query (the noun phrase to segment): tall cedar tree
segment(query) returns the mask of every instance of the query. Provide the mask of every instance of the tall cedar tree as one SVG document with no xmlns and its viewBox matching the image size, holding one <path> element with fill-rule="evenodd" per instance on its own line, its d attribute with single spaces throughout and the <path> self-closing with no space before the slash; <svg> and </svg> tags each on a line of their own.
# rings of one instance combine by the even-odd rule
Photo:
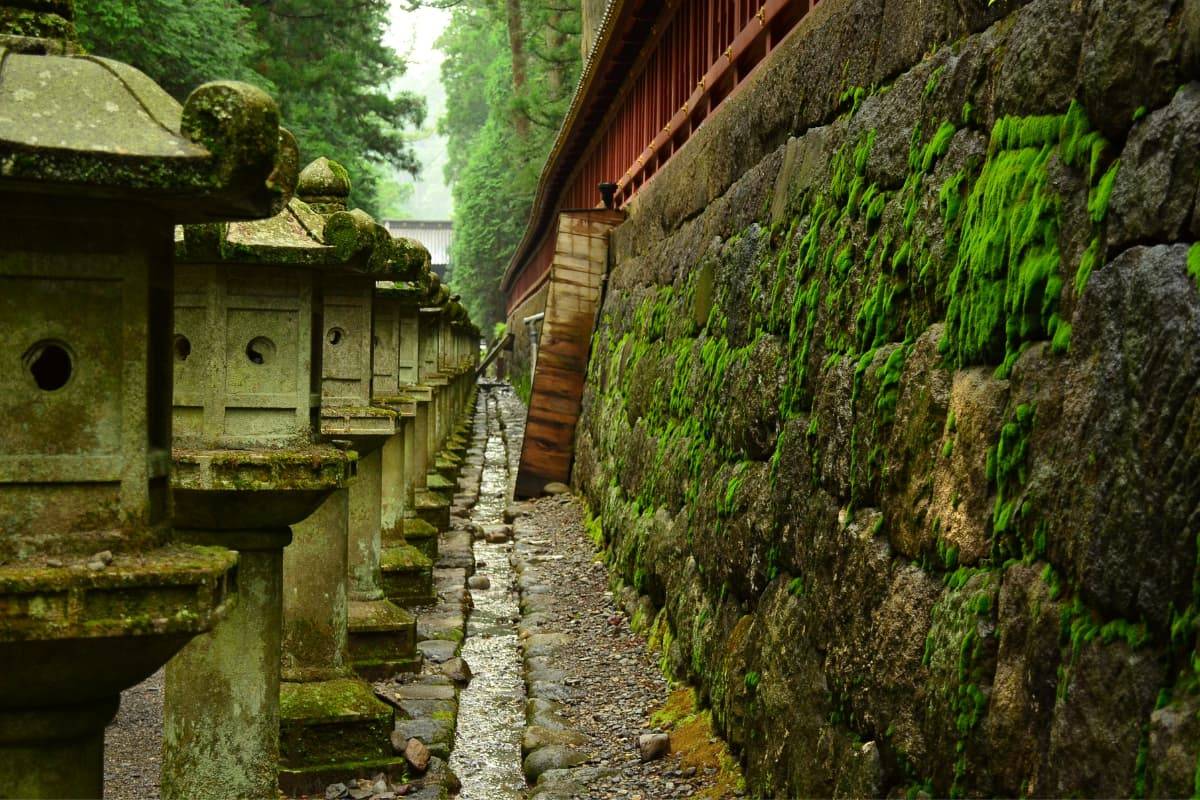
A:
<svg viewBox="0 0 1200 800">
<path fill-rule="evenodd" d="M 374 213 L 378 207 L 380 169 L 386 163 L 415 175 L 420 168 L 403 134 L 404 127 L 420 127 L 426 111 L 423 98 L 389 88 L 404 72 L 404 60 L 381 42 L 389 14 L 388 0 L 146 0 L 76 0 L 76 17 L 82 43 L 93 52 L 126 61 L 140 68 L 181 101 L 200 82 L 219 79 L 247 80 L 272 92 L 280 104 L 284 124 L 296 135 L 304 162 L 325 154 L 347 166 L 355 183 L 351 202 Z"/>
<path fill-rule="evenodd" d="M 447 56 L 441 71 L 447 94 L 447 112 L 439 128 L 450 140 L 446 176 L 453 186 L 455 233 L 451 254 L 450 284 L 462 295 L 474 318 L 485 329 L 505 317 L 499 282 L 525 229 L 541 170 L 570 101 L 580 72 L 580 17 L 578 0 L 461 0 L 453 3 L 452 21 L 438 43 Z"/>
</svg>

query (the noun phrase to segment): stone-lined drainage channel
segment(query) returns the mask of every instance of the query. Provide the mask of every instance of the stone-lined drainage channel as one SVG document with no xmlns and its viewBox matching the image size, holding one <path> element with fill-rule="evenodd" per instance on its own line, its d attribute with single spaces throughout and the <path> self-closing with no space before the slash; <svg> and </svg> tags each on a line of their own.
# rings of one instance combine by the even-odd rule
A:
<svg viewBox="0 0 1200 800">
<path fill-rule="evenodd" d="M 491 531 L 493 542 L 478 537 L 474 544 L 475 577 L 471 580 L 473 604 L 461 653 L 475 676 L 460 694 L 455 745 L 448 763 L 462 782 L 461 797 L 465 800 L 500 800 L 524 797 L 525 782 L 521 768 L 521 739 L 524 723 L 525 695 L 515 623 L 519 613 L 510 559 L 511 545 L 497 535 L 510 494 L 512 470 L 519 453 L 520 436 L 508 436 L 518 424 L 505 413 L 511 406 L 503 396 L 511 388 L 481 386 L 480 411 L 486 415 L 487 435 L 479 498 L 468 518 L 477 537 Z"/>
</svg>

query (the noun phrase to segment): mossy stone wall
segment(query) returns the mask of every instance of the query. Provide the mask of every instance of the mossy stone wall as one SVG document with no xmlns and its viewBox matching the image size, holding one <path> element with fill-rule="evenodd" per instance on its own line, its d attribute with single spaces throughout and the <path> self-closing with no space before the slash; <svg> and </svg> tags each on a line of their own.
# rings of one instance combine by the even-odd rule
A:
<svg viewBox="0 0 1200 800">
<path fill-rule="evenodd" d="M 611 242 L 614 264 L 592 351 L 574 469 L 617 575 L 665 611 L 665 666 L 699 686 L 719 728 L 744 758 L 751 791 L 763 795 L 1191 795 L 1200 775 L 1197 538 L 1200 532 L 1200 211 L 1200 4 L 1194 0 L 1042 0 L 1002 3 L 827 0 L 639 195 Z"/>
</svg>

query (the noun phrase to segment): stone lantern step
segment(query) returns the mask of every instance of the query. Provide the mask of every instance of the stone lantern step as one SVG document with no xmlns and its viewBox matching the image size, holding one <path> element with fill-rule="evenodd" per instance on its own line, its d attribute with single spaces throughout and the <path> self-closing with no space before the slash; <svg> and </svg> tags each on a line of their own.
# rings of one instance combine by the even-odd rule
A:
<svg viewBox="0 0 1200 800">
<path fill-rule="evenodd" d="M 351 600 L 348 605 L 349 652 L 353 668 L 357 674 L 368 680 L 382 680 L 390 678 L 397 673 L 419 671 L 423 659 L 416 648 L 416 619 L 413 614 L 389 601 L 363 602 Z"/>
<path fill-rule="evenodd" d="M 445 472 L 440 469 L 436 471 L 427 472 L 427 478 L 426 487 L 428 491 L 435 492 L 448 502 L 457 489 L 457 484 L 453 476 L 448 477 Z M 453 471 L 456 473 L 457 469 Z"/>
<path fill-rule="evenodd" d="M 429 604 L 436 601 L 436 594 L 433 583 L 433 565 L 431 560 L 412 545 L 384 547 L 381 556 L 381 564 L 383 589 L 389 600 L 399 605 L 408 607 Z"/>
<path fill-rule="evenodd" d="M 359 680 L 347 678 L 307 683 L 286 682 L 281 686 L 280 703 L 281 716 L 279 778 L 281 789 L 291 795 L 321 793 L 329 784 L 349 778 L 368 777 L 384 771 L 392 782 L 404 783 L 406 767 L 404 759 L 395 756 L 389 743 L 395 715 L 392 707 L 378 699 L 370 687 Z"/>
<path fill-rule="evenodd" d="M 406 542 L 416 548 L 430 560 L 436 560 L 439 553 L 439 533 L 438 529 L 419 517 L 406 517 L 402 524 L 403 537 Z"/>
<path fill-rule="evenodd" d="M 436 493 L 424 489 L 414 490 L 414 509 L 416 516 L 440 531 L 449 530 L 450 501 Z"/>
</svg>

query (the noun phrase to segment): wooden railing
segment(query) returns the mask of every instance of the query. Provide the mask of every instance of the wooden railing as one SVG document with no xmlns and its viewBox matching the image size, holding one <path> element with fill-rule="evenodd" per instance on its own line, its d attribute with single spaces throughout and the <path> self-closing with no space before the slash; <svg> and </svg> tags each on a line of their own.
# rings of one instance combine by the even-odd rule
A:
<svg viewBox="0 0 1200 800">
<path fill-rule="evenodd" d="M 595 207 L 599 202 L 598 183 L 617 183 L 616 207 L 627 204 L 699 128 L 820 0 L 682 0 L 665 5 L 637 58 L 622 76 L 602 76 L 617 88 L 603 100 L 610 104 L 597 128 L 567 131 L 565 135 L 591 138 L 557 201 L 551 207 L 535 209 L 535 214 L 552 214 L 561 209 Z M 545 282 L 553 252 L 553 231 L 543 230 L 537 240 L 518 255 L 524 260 L 507 289 L 509 312 L 521 304 Z M 604 63 L 595 65 L 602 72 Z"/>
</svg>

